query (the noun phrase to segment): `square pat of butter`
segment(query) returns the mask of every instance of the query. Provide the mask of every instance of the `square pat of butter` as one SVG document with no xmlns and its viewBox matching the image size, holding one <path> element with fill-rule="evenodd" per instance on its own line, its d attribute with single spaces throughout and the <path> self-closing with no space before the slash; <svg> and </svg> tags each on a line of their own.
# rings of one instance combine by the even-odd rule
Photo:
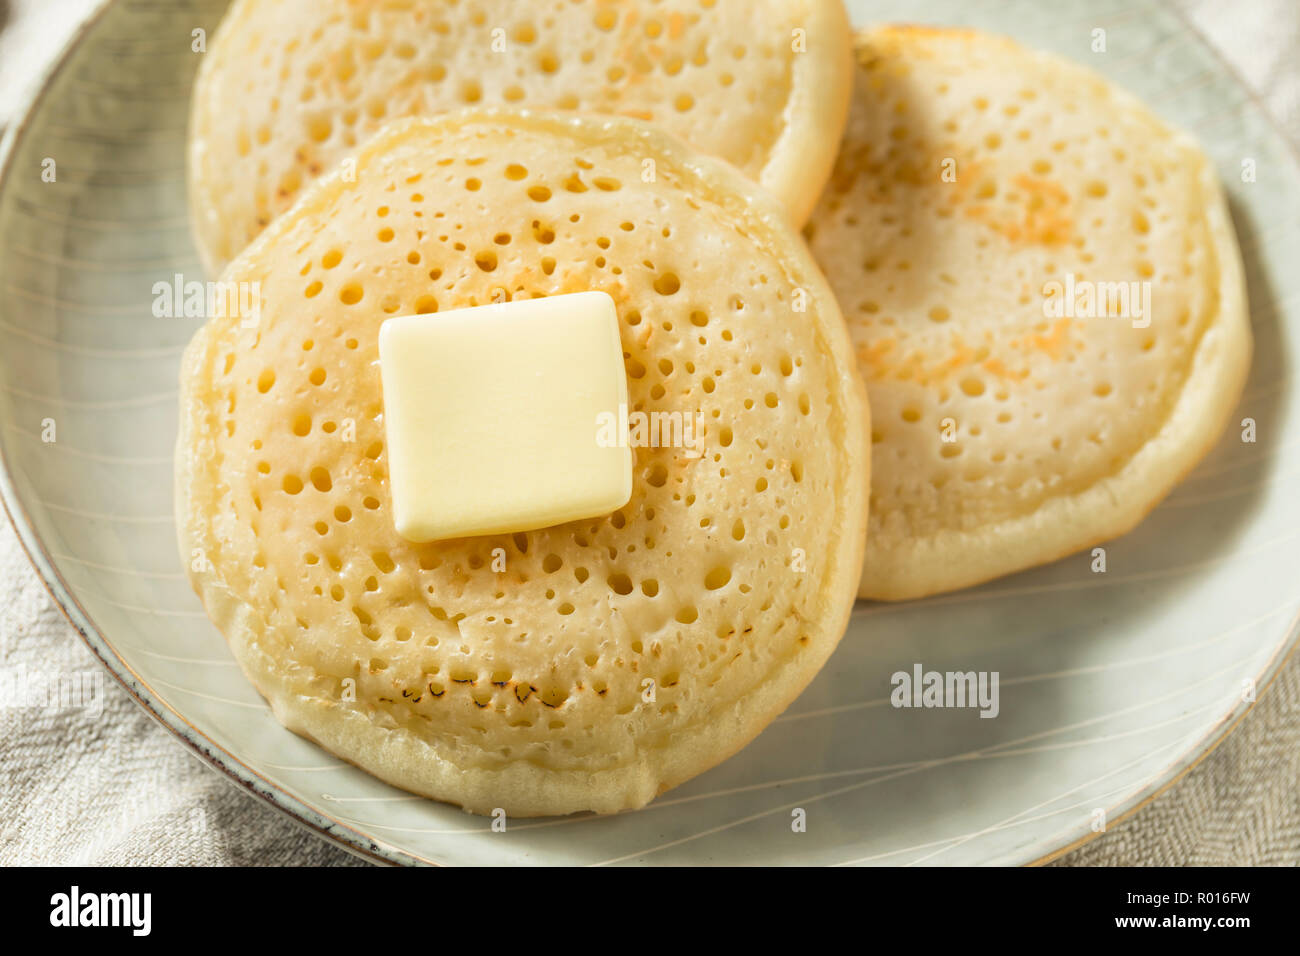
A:
<svg viewBox="0 0 1300 956">
<path fill-rule="evenodd" d="M 614 302 L 605 292 L 587 292 L 389 319 L 380 326 L 379 346 L 393 518 L 397 533 L 414 542 L 529 530 L 610 513 L 627 503 L 631 495 L 632 453 L 626 442 L 601 442 L 600 420 L 623 420 L 619 410 L 627 404 L 627 384 Z"/>
</svg>

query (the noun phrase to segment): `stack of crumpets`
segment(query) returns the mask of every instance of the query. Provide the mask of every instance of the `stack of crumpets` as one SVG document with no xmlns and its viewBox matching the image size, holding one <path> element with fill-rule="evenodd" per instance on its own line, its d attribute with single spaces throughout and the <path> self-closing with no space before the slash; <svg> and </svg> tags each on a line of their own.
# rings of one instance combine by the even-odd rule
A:
<svg viewBox="0 0 1300 956">
<path fill-rule="evenodd" d="M 1001 39 L 967 31 L 877 27 L 853 36 L 838 0 L 562 0 L 528 5 L 495 0 L 235 0 L 200 71 L 191 118 L 190 186 L 193 227 L 203 258 L 229 282 L 258 288 L 256 314 L 211 318 L 185 352 L 176 471 L 178 526 L 192 581 L 243 670 L 286 726 L 394 785 L 477 812 L 539 815 L 631 809 L 733 755 L 787 707 L 832 656 L 857 597 L 899 600 L 957 588 L 1057 558 L 1130 529 L 1213 444 L 1241 390 L 1251 346 L 1239 253 L 1215 173 L 1196 145 L 1092 73 Z"/>
</svg>

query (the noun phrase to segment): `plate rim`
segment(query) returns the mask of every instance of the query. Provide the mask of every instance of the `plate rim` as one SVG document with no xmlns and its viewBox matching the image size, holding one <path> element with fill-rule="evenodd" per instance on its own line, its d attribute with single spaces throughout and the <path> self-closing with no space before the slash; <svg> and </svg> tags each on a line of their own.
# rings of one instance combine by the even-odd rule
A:
<svg viewBox="0 0 1300 956">
<path fill-rule="evenodd" d="M 5 442 L 0 438 L 0 503 L 23 551 L 55 605 L 98 661 L 138 705 L 204 762 L 249 795 L 261 799 L 294 822 L 358 857 L 381 864 L 442 866 L 446 864 L 394 846 L 321 812 L 257 771 L 202 732 L 166 701 L 124 660 L 77 598 L 74 589 L 65 581 L 27 511 L 13 479 Z M 1064 843 L 1046 852 L 1035 850 L 1028 856 L 1011 852 L 985 862 L 990 865 L 1040 866 L 1053 862 L 1129 819 L 1174 786 L 1218 749 L 1264 696 L 1300 645 L 1300 611 L 1296 612 L 1285 635 L 1257 673 L 1255 700 L 1239 703 L 1139 788 L 1106 808 L 1106 829 L 1079 835 L 1077 826 L 1062 832 Z M 111 8 L 123 0 L 99 0 L 51 59 L 21 93 L 12 119 L 0 139 L 0 197 L 7 187 L 17 145 L 53 83 Z M 1201 47 L 1248 96 L 1255 109 L 1300 166 L 1300 148 L 1292 142 L 1249 84 L 1196 25 L 1171 0 L 1157 0 L 1164 13 L 1177 19 Z"/>
<path fill-rule="evenodd" d="M 436 862 L 380 842 L 344 823 L 323 814 L 262 775 L 199 730 L 154 691 L 150 685 L 127 664 L 76 597 L 74 590 L 63 578 L 30 517 L 13 480 L 5 441 L 0 440 L 0 503 L 24 553 L 51 599 L 91 652 L 132 699 L 199 758 L 250 795 L 258 797 L 288 816 L 291 820 L 352 853 L 373 862 L 413 865 L 441 865 Z M 21 93 L 13 117 L 0 139 L 0 195 L 7 187 L 17 145 L 56 78 L 118 0 L 99 0 L 51 59 Z"/>
</svg>

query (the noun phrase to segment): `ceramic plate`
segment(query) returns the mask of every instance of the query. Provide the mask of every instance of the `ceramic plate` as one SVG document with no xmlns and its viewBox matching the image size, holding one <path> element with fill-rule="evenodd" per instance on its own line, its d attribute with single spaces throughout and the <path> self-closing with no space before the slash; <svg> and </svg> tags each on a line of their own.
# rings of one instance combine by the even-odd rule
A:
<svg viewBox="0 0 1300 956">
<path fill-rule="evenodd" d="M 855 17 L 966 24 L 1004 32 L 1087 63 L 1144 98 L 1159 113 L 1197 135 L 1222 169 L 1247 262 L 1257 350 L 1253 372 L 1235 421 L 1254 420 L 1254 443 L 1235 424 L 1200 468 L 1133 533 L 1107 546 L 1107 572 L 1094 574 L 1087 554 L 964 592 L 901 605 L 858 604 L 847 635 L 826 670 L 786 713 L 739 755 L 634 814 L 522 821 L 494 834 L 485 820 L 392 789 L 283 729 L 239 671 L 183 578 L 174 541 L 171 482 L 179 358 L 196 320 L 152 317 L 153 284 L 174 277 L 203 278 L 189 238 L 185 204 L 184 147 L 189 91 L 200 54 L 191 51 L 192 30 L 216 27 L 223 2 L 122 0 L 105 5 L 76 36 L 0 149 L 0 489 L 25 546 L 59 603 L 105 665 L 172 731 L 224 773 L 326 836 L 372 857 L 403 863 L 1023 863 L 1039 860 L 1091 835 L 1102 811 L 1111 824 L 1191 766 L 1232 728 L 1295 644 L 1300 593 L 1295 555 L 1300 544 L 1300 399 L 1292 385 L 1300 311 L 1292 274 L 1300 252 L 1300 170 L 1297 159 L 1227 67 L 1177 13 L 1161 5 L 1123 0 L 1069 3 L 878 0 L 851 4 Z M 889 706 L 890 675 L 917 666 L 940 671 L 998 671 L 1001 713 L 985 720 L 972 710 L 903 710 Z M 806 811 L 807 832 L 793 832 L 792 812 Z M 1092 52 L 1095 30 L 1106 30 L 1107 52 Z M 1242 181 L 1246 160 L 1253 162 L 1255 182 Z"/>
</svg>

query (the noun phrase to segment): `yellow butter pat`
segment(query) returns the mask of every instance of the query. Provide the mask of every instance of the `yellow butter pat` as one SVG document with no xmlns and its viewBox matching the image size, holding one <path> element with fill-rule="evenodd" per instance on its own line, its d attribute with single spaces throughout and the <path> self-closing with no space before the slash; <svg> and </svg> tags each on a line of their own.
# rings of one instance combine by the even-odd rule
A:
<svg viewBox="0 0 1300 956">
<path fill-rule="evenodd" d="M 379 330 L 379 347 L 393 520 L 398 534 L 414 542 L 529 530 L 609 513 L 625 505 L 631 497 L 632 453 L 625 442 L 610 442 L 598 426 L 627 405 L 627 385 L 614 300 L 603 292 L 585 292 L 386 320 Z"/>
</svg>

